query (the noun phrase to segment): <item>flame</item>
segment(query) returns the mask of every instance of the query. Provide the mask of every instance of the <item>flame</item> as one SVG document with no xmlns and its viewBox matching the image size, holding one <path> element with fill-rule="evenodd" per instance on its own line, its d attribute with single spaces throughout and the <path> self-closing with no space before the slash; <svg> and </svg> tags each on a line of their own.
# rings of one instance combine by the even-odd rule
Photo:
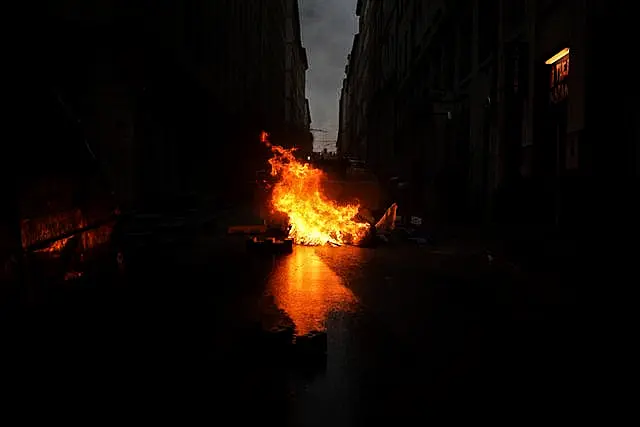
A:
<svg viewBox="0 0 640 427">
<path fill-rule="evenodd" d="M 100 245 L 107 243 L 110 239 L 112 228 L 111 223 L 98 228 L 91 230 L 86 231 L 81 234 L 82 244 L 82 249 L 87 250 L 92 249 Z M 86 226 L 86 222 L 81 222 L 81 228 Z"/>
<path fill-rule="evenodd" d="M 78 210 L 75 210 L 51 215 L 37 219 L 25 219 L 21 221 L 21 234 L 23 249 L 31 245 L 40 241 L 50 239 L 73 230 L 82 219 L 82 213 Z M 55 241 L 49 248 L 39 250 L 45 252 L 57 252 L 63 249 L 67 243 L 69 238 Z"/>
<path fill-rule="evenodd" d="M 263 131 L 261 132 L 261 136 L 260 138 L 262 143 L 268 143 L 269 134 L 265 131 Z"/>
<path fill-rule="evenodd" d="M 262 139 L 271 150 L 274 155 L 268 160 L 271 167 L 271 174 L 278 179 L 272 188 L 271 203 L 272 207 L 275 211 L 286 215 L 290 226 L 289 237 L 293 239 L 296 244 L 309 245 L 322 245 L 327 243 L 336 245 L 349 244 L 357 244 L 363 240 L 370 230 L 370 225 L 355 219 L 360 209 L 359 205 L 355 204 L 340 205 L 326 197 L 323 191 L 322 184 L 326 177 L 322 171 L 310 165 L 300 162 L 294 155 L 294 149 L 288 149 L 269 143 L 267 134 L 263 132 Z"/>
<path fill-rule="evenodd" d="M 66 246 L 70 239 L 71 238 L 64 238 L 62 239 L 54 242 L 48 247 L 41 249 L 36 250 L 35 252 L 42 253 L 47 253 L 56 254 L 61 252 Z"/>
<path fill-rule="evenodd" d="M 21 228 L 22 244 L 24 248 L 40 241 L 53 238 L 64 233 L 83 228 L 87 226 L 87 221 L 83 213 L 79 209 L 74 211 L 66 212 L 48 216 L 38 219 L 26 219 L 22 221 Z M 94 248 L 109 241 L 112 225 L 108 224 L 98 228 L 86 231 L 81 234 L 82 249 L 86 250 Z M 53 242 L 50 246 L 34 251 L 40 253 L 47 253 L 55 255 L 61 252 L 67 245 L 72 237 L 67 237 Z"/>
</svg>

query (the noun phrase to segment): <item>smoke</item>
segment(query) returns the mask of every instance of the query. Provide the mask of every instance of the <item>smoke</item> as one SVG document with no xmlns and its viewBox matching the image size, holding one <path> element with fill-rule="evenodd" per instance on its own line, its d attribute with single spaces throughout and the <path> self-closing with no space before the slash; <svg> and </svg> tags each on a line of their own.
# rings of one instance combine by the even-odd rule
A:
<svg viewBox="0 0 640 427">
<path fill-rule="evenodd" d="M 307 76 L 307 93 L 309 98 L 312 123 L 313 128 L 327 130 L 328 134 L 314 132 L 315 139 L 314 148 L 318 152 L 325 148 L 331 150 L 335 149 L 338 127 L 339 97 L 347 58 L 353 41 L 353 37 L 357 30 L 357 18 L 355 14 L 356 0 L 300 0 L 302 33 L 303 43 L 307 50 L 309 61 L 309 70 Z"/>
</svg>

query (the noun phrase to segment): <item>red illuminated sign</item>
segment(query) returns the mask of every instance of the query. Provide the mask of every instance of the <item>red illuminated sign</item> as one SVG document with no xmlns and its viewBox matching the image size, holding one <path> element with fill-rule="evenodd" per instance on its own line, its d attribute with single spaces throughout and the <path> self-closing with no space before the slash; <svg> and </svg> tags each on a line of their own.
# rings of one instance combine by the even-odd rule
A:
<svg viewBox="0 0 640 427">
<path fill-rule="evenodd" d="M 550 77 L 550 101 L 553 103 L 558 103 L 566 99 L 568 95 L 568 91 L 567 78 L 569 74 L 569 68 L 570 60 L 569 62 L 570 55 L 566 55 L 555 62 L 551 64 Z"/>
</svg>

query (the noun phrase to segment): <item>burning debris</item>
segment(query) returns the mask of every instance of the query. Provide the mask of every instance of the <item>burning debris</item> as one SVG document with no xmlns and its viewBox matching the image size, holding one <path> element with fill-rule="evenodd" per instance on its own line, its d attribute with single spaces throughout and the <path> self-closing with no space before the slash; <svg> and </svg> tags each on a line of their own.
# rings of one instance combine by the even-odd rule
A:
<svg viewBox="0 0 640 427">
<path fill-rule="evenodd" d="M 247 249 L 251 252 L 267 254 L 282 254 L 291 253 L 293 250 L 293 241 L 290 239 L 279 239 L 272 237 L 261 238 L 253 237 L 247 241 Z"/>
<path fill-rule="evenodd" d="M 113 221 L 111 217 L 89 223 L 90 219 L 80 209 L 36 218 L 22 219 L 21 224 L 22 250 L 30 257 L 34 270 L 45 276 L 54 277 L 68 281 L 73 281 L 84 276 L 87 265 L 95 261 L 96 257 L 111 239 L 113 227 Z"/>
<path fill-rule="evenodd" d="M 22 245 L 25 250 L 43 241 L 49 241 L 74 230 L 83 220 L 80 210 L 72 210 L 74 211 L 65 212 L 36 219 L 23 219 L 21 222 L 21 231 Z M 70 239 L 70 237 L 54 240 L 50 245 L 46 247 L 36 249 L 36 252 L 45 252 L 55 254 L 61 252 L 66 246 Z"/>
<path fill-rule="evenodd" d="M 300 162 L 294 155 L 294 149 L 286 149 L 280 146 L 274 145 L 269 142 L 267 133 L 263 132 L 260 140 L 271 149 L 273 156 L 268 160 L 271 167 L 271 175 L 277 179 L 272 188 L 271 205 L 274 211 L 287 216 L 290 228 L 289 236 L 296 244 L 307 245 L 322 245 L 327 244 L 338 245 L 349 244 L 358 245 L 372 233 L 373 225 L 359 218 L 360 205 L 356 204 L 341 205 L 329 199 L 324 193 L 322 184 L 326 177 L 322 171 L 308 164 Z"/>
<path fill-rule="evenodd" d="M 389 209 L 385 213 L 382 217 L 375 225 L 376 230 L 383 233 L 386 232 L 390 232 L 394 230 L 395 226 L 396 218 L 397 214 L 397 204 L 393 203 Z"/>
<path fill-rule="evenodd" d="M 53 215 L 38 219 L 24 219 L 21 224 L 21 233 L 23 249 L 28 252 L 32 247 L 35 253 L 47 253 L 53 255 L 58 255 L 71 245 L 73 241 L 72 237 L 76 235 L 80 236 L 80 245 L 82 250 L 88 250 L 109 241 L 112 229 L 111 224 L 95 226 L 89 226 L 85 217 L 79 209 L 74 211 Z"/>
</svg>

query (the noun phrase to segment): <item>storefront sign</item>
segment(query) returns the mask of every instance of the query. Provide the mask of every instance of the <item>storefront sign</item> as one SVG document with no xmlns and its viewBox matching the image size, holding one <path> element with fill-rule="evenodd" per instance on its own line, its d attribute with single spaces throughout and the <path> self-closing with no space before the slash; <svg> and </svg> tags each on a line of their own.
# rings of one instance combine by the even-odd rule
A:
<svg viewBox="0 0 640 427">
<path fill-rule="evenodd" d="M 568 97 L 568 89 L 567 78 L 569 74 L 569 69 L 570 57 L 568 53 L 550 64 L 550 103 L 558 103 L 564 100 Z"/>
</svg>

